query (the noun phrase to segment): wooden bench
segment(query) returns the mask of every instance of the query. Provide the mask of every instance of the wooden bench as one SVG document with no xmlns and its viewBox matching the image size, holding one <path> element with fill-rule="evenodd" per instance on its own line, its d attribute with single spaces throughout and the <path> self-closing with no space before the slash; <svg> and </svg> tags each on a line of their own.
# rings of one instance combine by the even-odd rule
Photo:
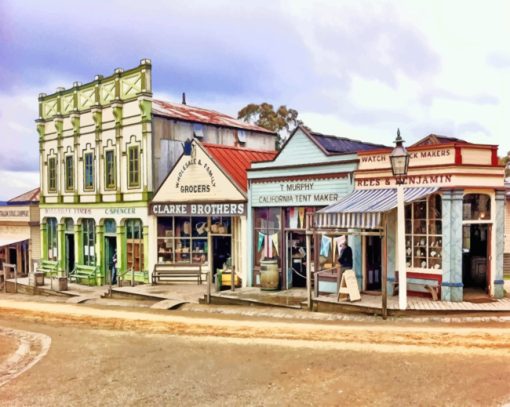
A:
<svg viewBox="0 0 510 407">
<path fill-rule="evenodd" d="M 39 265 L 37 269 L 38 272 L 43 272 L 46 277 L 57 277 L 58 275 L 58 263 L 57 261 L 47 260 L 41 260 Z"/>
<path fill-rule="evenodd" d="M 431 295 L 433 301 L 438 301 L 440 292 L 441 281 L 442 279 L 440 275 L 427 274 L 415 273 L 407 273 L 407 290 L 414 293 L 427 293 Z M 395 280 L 393 283 L 393 295 L 397 295 L 399 288 L 398 271 L 395 274 Z"/>
<path fill-rule="evenodd" d="M 97 266 L 79 265 L 77 264 L 74 270 L 70 273 L 69 277 L 71 282 L 75 282 L 79 283 L 83 280 L 86 280 L 88 285 L 95 285 L 97 277 Z"/>
<path fill-rule="evenodd" d="M 163 281 L 177 281 L 184 282 L 193 281 L 196 277 L 197 284 L 202 284 L 202 264 L 164 264 L 160 263 L 155 265 L 152 275 L 152 284 L 154 285 Z"/>
</svg>

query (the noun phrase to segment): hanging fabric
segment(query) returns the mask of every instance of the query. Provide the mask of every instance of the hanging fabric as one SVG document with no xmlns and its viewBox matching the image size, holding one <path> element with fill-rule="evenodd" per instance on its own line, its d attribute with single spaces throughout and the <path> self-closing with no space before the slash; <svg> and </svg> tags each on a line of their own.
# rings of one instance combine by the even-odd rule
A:
<svg viewBox="0 0 510 407">
<path fill-rule="evenodd" d="M 326 257 L 330 256 L 329 255 L 330 248 L 331 244 L 331 239 L 328 237 L 323 235 L 321 241 L 320 255 Z"/>
<path fill-rule="evenodd" d="M 272 235 L 272 243 L 274 243 L 276 254 L 277 255 L 279 255 L 279 237 L 278 233 L 276 233 Z"/>
<path fill-rule="evenodd" d="M 264 235 L 264 257 L 267 258 L 271 258 L 273 257 L 273 253 L 272 246 L 273 245 L 272 240 L 272 236 L 270 235 Z"/>
<path fill-rule="evenodd" d="M 305 208 L 303 207 L 299 207 L 298 209 L 299 219 L 299 223 L 300 223 L 298 227 L 303 228 L 304 230 L 305 226 Z"/>
<path fill-rule="evenodd" d="M 296 229 L 298 226 L 298 215 L 297 211 L 295 207 L 290 207 L 289 210 L 289 227 L 292 229 Z"/>
<path fill-rule="evenodd" d="M 263 246 L 264 242 L 264 234 L 262 232 L 258 232 L 258 237 L 257 252 L 260 252 Z"/>
</svg>

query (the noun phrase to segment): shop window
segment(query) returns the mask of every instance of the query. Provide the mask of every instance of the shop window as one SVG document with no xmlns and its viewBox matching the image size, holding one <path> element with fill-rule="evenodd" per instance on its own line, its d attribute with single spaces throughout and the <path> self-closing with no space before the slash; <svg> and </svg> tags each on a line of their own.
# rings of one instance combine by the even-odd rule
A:
<svg viewBox="0 0 510 407">
<path fill-rule="evenodd" d="M 57 218 L 47 218 L 47 244 L 48 252 L 47 259 L 50 260 L 56 261 L 58 258 L 57 234 Z"/>
<path fill-rule="evenodd" d="M 65 190 L 68 192 L 73 191 L 74 187 L 74 157 L 71 155 L 69 155 L 65 157 Z"/>
<path fill-rule="evenodd" d="M 282 238 L 281 233 L 281 208 L 256 208 L 255 211 L 254 234 L 255 232 L 254 241 L 255 249 L 254 266 L 260 266 L 260 261 L 267 259 L 277 259 L 280 267 L 281 267 L 280 261 L 281 257 L 280 249 L 281 247 L 280 243 Z"/>
<path fill-rule="evenodd" d="M 126 221 L 126 241 L 127 245 L 126 249 L 127 261 L 127 266 L 128 270 L 143 271 L 144 265 L 144 256 L 143 233 L 143 226 L 141 220 L 137 219 L 131 219 Z"/>
<path fill-rule="evenodd" d="M 84 156 L 84 189 L 87 190 L 93 190 L 94 188 L 94 160 L 93 153 L 89 152 L 91 153 L 85 153 Z"/>
<path fill-rule="evenodd" d="M 140 186 L 140 167 L 139 146 L 133 146 L 128 148 L 128 187 L 133 188 Z"/>
<path fill-rule="evenodd" d="M 158 219 L 158 263 L 188 263 L 203 264 L 207 261 L 208 255 L 208 234 L 229 234 L 231 226 L 231 217 L 214 217 L 210 218 L 204 217 L 162 217 Z"/>
<path fill-rule="evenodd" d="M 104 222 L 104 230 L 105 234 L 109 234 L 112 235 L 116 234 L 116 223 L 114 219 L 106 219 Z"/>
<path fill-rule="evenodd" d="M 115 164 L 115 154 L 114 150 L 106 150 L 105 153 L 105 159 L 104 163 L 105 167 L 105 189 L 116 189 L 116 178 L 115 173 L 116 175 Z"/>
<path fill-rule="evenodd" d="M 489 195 L 481 194 L 466 194 L 463 199 L 463 220 L 479 221 L 490 220 L 491 216 L 491 199 Z"/>
<path fill-rule="evenodd" d="M 56 176 L 57 178 L 56 169 L 56 159 L 57 158 L 53 157 L 48 159 L 48 191 L 51 192 L 56 192 L 57 188 L 56 185 Z"/>
<path fill-rule="evenodd" d="M 83 264 L 92 266 L 96 265 L 95 243 L 96 241 L 95 227 L 95 223 L 94 219 L 82 219 L 82 231 L 83 253 Z"/>
<path fill-rule="evenodd" d="M 405 228 L 406 238 L 406 264 L 408 268 L 423 269 L 440 270 L 442 265 L 442 204 L 440 195 L 434 194 L 426 199 L 413 202 L 413 203 L 406 205 L 405 212 L 406 224 Z"/>
</svg>

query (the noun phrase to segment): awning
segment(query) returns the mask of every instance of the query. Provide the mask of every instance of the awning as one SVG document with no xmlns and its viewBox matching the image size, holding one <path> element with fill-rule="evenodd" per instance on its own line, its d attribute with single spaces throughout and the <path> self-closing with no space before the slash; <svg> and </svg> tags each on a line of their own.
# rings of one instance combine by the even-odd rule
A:
<svg viewBox="0 0 510 407">
<path fill-rule="evenodd" d="M 314 224 L 316 228 L 339 228 L 376 229 L 381 227 L 382 214 L 391 210 L 397 207 L 397 191 L 395 187 L 390 189 L 356 190 L 346 196 L 336 203 L 330 205 L 318 211 L 314 215 Z M 437 191 L 438 187 L 419 187 L 417 188 L 404 188 L 404 201 L 408 203 L 421 199 Z"/>
<path fill-rule="evenodd" d="M 0 233 L 0 247 L 1 247 L 13 244 L 31 239 L 30 238 L 28 230 L 26 234 L 22 234 L 6 235 Z"/>
</svg>

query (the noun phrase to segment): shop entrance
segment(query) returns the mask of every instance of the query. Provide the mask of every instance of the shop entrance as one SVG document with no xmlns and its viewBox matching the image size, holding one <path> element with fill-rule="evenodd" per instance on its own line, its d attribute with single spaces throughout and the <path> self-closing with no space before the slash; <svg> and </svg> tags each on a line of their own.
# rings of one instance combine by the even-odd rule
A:
<svg viewBox="0 0 510 407">
<path fill-rule="evenodd" d="M 491 225 L 485 224 L 465 224 L 463 227 L 463 255 L 462 262 L 463 282 L 464 288 L 489 293 L 491 244 Z"/>
<path fill-rule="evenodd" d="M 213 257 L 213 273 L 216 274 L 216 271 L 223 268 L 223 266 L 231 256 L 231 236 L 216 236 L 212 235 Z"/>
<path fill-rule="evenodd" d="M 74 234 L 69 233 L 65 233 L 65 270 L 68 276 L 74 269 L 75 265 L 75 245 Z"/>
<path fill-rule="evenodd" d="M 365 277 L 366 285 L 366 290 L 371 291 L 381 291 L 381 265 L 382 261 L 381 254 L 381 236 L 365 236 L 365 267 L 366 273 Z"/>
<path fill-rule="evenodd" d="M 286 258 L 287 268 L 287 288 L 298 287 L 306 287 L 306 236 L 304 232 L 287 231 L 286 236 L 286 242 L 287 254 Z"/>
<path fill-rule="evenodd" d="M 116 253 L 116 236 L 105 236 L 105 274 L 106 272 L 105 280 L 107 284 L 116 284 L 116 273 L 113 272 L 114 264 L 114 256 Z"/>
</svg>

